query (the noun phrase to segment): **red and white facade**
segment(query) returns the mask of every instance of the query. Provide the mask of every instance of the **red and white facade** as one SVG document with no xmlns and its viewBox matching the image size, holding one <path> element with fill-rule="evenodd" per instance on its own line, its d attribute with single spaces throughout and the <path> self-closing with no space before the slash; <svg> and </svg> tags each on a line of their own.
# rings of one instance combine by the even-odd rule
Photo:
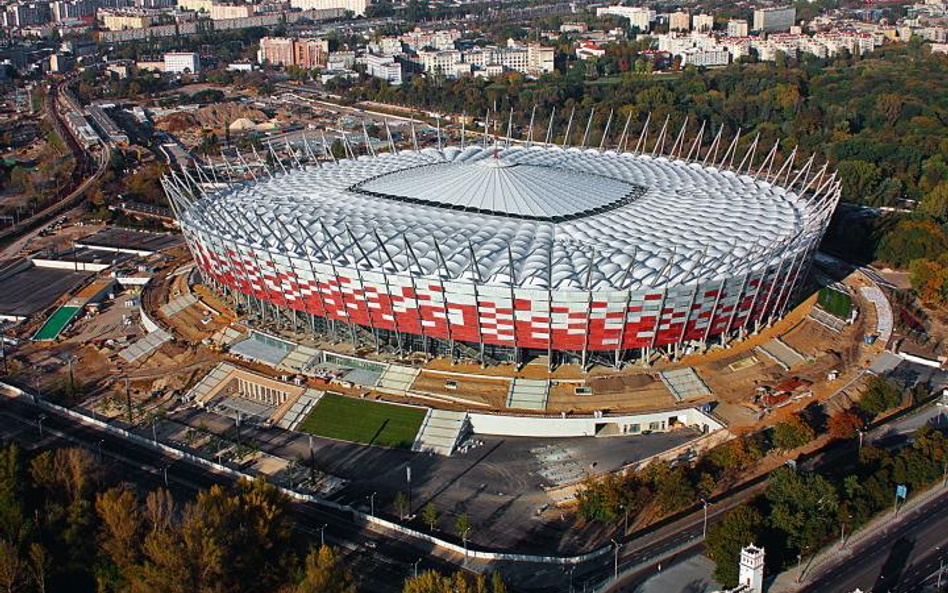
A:
<svg viewBox="0 0 948 593">
<path fill-rule="evenodd" d="M 781 315 L 793 301 L 840 194 L 835 176 L 790 158 L 778 166 L 772 150 L 755 175 L 671 157 L 539 146 L 494 150 L 470 147 L 402 152 L 302 168 L 209 192 L 181 178 L 165 180 L 195 260 L 212 284 L 250 307 L 266 307 L 303 326 L 366 327 L 386 340 L 422 336 L 452 347 L 458 343 L 483 350 L 568 352 L 585 362 L 593 355 L 616 360 L 703 345 L 741 335 Z"/>
</svg>

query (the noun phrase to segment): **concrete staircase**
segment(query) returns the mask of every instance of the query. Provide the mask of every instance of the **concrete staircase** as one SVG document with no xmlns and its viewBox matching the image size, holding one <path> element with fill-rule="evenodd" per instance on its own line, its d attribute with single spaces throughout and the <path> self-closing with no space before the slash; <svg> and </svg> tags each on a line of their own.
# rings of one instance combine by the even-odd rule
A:
<svg viewBox="0 0 948 593">
<path fill-rule="evenodd" d="M 430 409 L 419 432 L 412 449 L 421 452 L 432 452 L 449 457 L 469 429 L 467 414 L 463 412 L 435 409 Z"/>
<path fill-rule="evenodd" d="M 381 376 L 377 385 L 379 391 L 387 392 L 400 395 L 409 391 L 413 383 L 420 373 L 420 369 L 399 365 L 392 364 L 388 366 Z"/>
<path fill-rule="evenodd" d="M 536 410 L 541 411 L 546 409 L 548 400 L 549 388 L 549 382 L 545 380 L 534 380 L 518 378 L 514 378 L 511 382 L 506 403 L 507 408 L 518 408 Z"/>
<path fill-rule="evenodd" d="M 277 423 L 277 426 L 286 430 L 294 430 L 310 413 L 324 393 L 324 392 L 311 389 L 306 389 Z"/>
</svg>

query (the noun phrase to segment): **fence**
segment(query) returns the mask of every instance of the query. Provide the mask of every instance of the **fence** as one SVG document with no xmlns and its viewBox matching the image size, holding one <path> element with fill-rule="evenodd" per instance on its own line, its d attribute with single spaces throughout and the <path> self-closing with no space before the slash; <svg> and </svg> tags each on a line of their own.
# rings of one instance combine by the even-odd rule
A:
<svg viewBox="0 0 948 593">
<path fill-rule="evenodd" d="M 282 487 L 276 487 L 292 499 L 322 506 L 337 511 L 351 514 L 355 521 L 387 529 L 415 539 L 435 545 L 443 549 L 477 559 L 499 561 L 527 562 L 566 565 L 580 564 L 607 554 L 613 548 L 605 546 L 586 554 L 571 556 L 546 556 L 485 551 L 468 548 L 378 517 L 366 514 L 347 505 L 342 505 Z M 142 446 L 158 450 L 179 460 L 183 460 L 235 478 L 252 480 L 256 477 L 219 463 L 163 443 L 151 440 L 97 418 L 48 402 L 13 385 L 0 382 L 0 390 L 15 398 L 29 398 L 33 404 L 50 412 L 93 426 L 122 437 Z"/>
</svg>

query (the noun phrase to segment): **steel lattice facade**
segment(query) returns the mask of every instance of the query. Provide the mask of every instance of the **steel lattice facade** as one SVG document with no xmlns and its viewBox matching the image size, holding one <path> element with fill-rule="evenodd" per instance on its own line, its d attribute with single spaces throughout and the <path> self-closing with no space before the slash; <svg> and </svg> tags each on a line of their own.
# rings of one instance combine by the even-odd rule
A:
<svg viewBox="0 0 948 593">
<path fill-rule="evenodd" d="M 838 180 L 808 161 L 795 170 L 793 154 L 777 168 L 773 150 L 756 170 L 739 171 L 672 157 L 536 146 L 492 151 L 477 147 L 400 152 L 302 168 L 238 183 L 213 183 L 201 172 L 166 178 L 165 185 L 199 269 L 222 291 L 300 318 L 352 328 L 365 327 L 378 336 L 420 336 L 450 345 L 465 344 L 472 347 L 576 353 L 585 362 L 594 353 L 619 359 L 727 339 L 779 317 L 793 302 L 840 194 Z M 466 182 L 453 184 L 452 166 Z M 679 218 L 666 216 L 678 204 Z"/>
</svg>

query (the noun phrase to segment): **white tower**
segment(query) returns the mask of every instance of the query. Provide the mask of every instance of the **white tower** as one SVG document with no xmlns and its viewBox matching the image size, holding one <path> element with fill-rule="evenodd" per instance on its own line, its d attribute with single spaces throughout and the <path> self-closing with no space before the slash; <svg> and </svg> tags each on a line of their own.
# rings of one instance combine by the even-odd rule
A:
<svg viewBox="0 0 948 593">
<path fill-rule="evenodd" d="M 745 547 L 741 550 L 739 571 L 739 590 L 751 593 L 763 593 L 763 587 L 764 559 L 765 554 L 764 549 L 751 544 Z"/>
</svg>

